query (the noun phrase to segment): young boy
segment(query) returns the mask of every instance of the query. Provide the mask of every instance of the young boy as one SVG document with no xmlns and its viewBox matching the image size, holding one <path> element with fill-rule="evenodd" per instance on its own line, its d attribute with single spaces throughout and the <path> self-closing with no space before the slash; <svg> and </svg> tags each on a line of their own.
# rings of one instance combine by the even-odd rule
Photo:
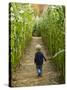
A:
<svg viewBox="0 0 67 90">
<path fill-rule="evenodd" d="M 46 61 L 46 60 L 42 52 L 41 51 L 41 46 L 39 44 L 35 46 L 37 47 L 36 48 L 37 52 L 35 54 L 34 63 L 36 64 L 37 74 L 38 72 L 38 77 L 41 77 L 42 75 L 42 71 L 43 59 Z"/>
</svg>

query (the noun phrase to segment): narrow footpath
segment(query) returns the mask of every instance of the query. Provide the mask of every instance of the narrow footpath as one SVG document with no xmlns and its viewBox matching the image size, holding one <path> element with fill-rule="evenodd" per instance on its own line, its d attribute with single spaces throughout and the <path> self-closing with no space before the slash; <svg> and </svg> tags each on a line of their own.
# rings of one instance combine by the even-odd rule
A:
<svg viewBox="0 0 67 90">
<path fill-rule="evenodd" d="M 12 86 L 14 87 L 18 86 L 16 87 L 32 86 L 48 85 L 54 85 L 58 84 L 57 80 L 56 79 L 58 75 L 57 71 L 56 73 L 55 70 L 54 70 L 52 65 L 50 61 L 51 60 L 46 59 L 48 60 L 45 62 L 44 61 L 43 68 L 43 76 L 39 78 L 37 76 L 35 63 L 34 65 L 34 56 L 36 51 L 35 48 L 36 45 L 39 44 L 42 46 L 42 51 L 46 58 L 48 58 L 48 56 L 47 51 L 45 46 L 44 48 L 44 45 L 42 41 L 42 38 L 40 37 L 32 37 L 32 39 L 31 43 L 25 51 L 24 55 L 20 63 L 20 68 L 16 69 L 18 70 L 12 74 Z"/>
</svg>

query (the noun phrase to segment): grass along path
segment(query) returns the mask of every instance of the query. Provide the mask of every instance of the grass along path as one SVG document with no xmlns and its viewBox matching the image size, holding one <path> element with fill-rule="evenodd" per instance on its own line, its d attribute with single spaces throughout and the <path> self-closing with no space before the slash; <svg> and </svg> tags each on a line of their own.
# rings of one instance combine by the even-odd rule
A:
<svg viewBox="0 0 67 90">
<path fill-rule="evenodd" d="M 58 84 L 57 79 L 58 73 L 54 71 L 53 67 L 50 61 L 48 59 L 45 63 L 44 61 L 43 68 L 43 76 L 39 78 L 37 76 L 35 63 L 34 65 L 34 59 L 35 51 L 36 53 L 35 47 L 37 44 L 41 44 L 42 48 L 42 52 L 43 52 L 46 58 L 48 58 L 46 47 L 45 49 L 42 41 L 42 38 L 40 37 L 32 37 L 32 39 L 31 43 L 25 51 L 25 53 L 21 61 L 20 68 L 16 69 L 18 70 L 12 74 L 12 86 L 15 87 L 15 86 L 19 87 L 20 85 L 20 87 L 25 86 L 34 86 L 45 85 L 49 85 L 56 84 L 54 85 Z"/>
</svg>

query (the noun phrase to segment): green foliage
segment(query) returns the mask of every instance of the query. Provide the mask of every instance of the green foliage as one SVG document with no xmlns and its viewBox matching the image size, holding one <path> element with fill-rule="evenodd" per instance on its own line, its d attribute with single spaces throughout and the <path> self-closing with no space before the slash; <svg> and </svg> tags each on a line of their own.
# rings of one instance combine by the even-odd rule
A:
<svg viewBox="0 0 67 90">
<path fill-rule="evenodd" d="M 44 12 L 40 20 L 40 27 L 41 33 L 43 40 L 47 45 L 49 52 L 51 56 L 56 55 L 54 54 L 65 48 L 65 41 L 64 43 L 65 37 L 65 25 L 64 27 L 65 23 L 65 15 L 64 11 L 65 13 L 64 6 L 49 6 L 46 12 Z M 63 51 L 62 53 L 55 57 L 53 61 L 56 67 L 56 71 L 57 69 L 59 73 L 60 70 L 61 74 L 61 75 L 64 81 L 65 75 L 64 76 L 65 72 L 65 55 Z"/>
<path fill-rule="evenodd" d="M 32 35 L 35 36 L 41 36 L 40 26 L 38 22 L 38 26 L 36 22 L 33 27 L 33 31 Z"/>
<path fill-rule="evenodd" d="M 25 4 L 15 3 L 11 3 L 11 21 L 10 19 L 11 25 L 11 39 L 10 37 L 11 41 L 11 57 L 12 67 L 15 68 L 19 62 L 20 59 L 24 52 L 25 47 L 28 45 L 29 41 L 31 41 L 32 35 L 32 29 L 33 31 L 33 35 L 36 34 L 35 36 L 39 36 L 41 35 L 43 40 L 45 44 L 43 45 L 47 45 L 49 52 L 51 56 L 51 57 L 55 55 L 58 52 L 65 49 L 65 41 L 64 43 L 65 39 L 65 7 L 63 6 L 48 6 L 48 9 L 45 11 L 44 11 L 42 16 L 40 17 L 39 17 L 38 21 L 33 19 L 37 19 L 35 18 L 34 17 L 34 13 L 32 8 L 30 4 Z M 54 63 L 54 67 L 55 66 L 57 71 L 61 73 L 60 78 L 61 76 L 61 78 L 64 83 L 65 75 L 65 52 L 63 52 L 59 54 L 51 61 Z"/>
<path fill-rule="evenodd" d="M 25 48 L 29 42 L 32 38 L 32 31 L 34 19 L 32 18 L 34 14 L 33 13 L 33 9 L 32 11 L 31 5 L 27 4 L 13 3 L 11 3 L 11 10 L 10 8 L 11 14 L 11 21 L 10 19 L 11 25 L 11 32 L 10 30 L 11 34 L 11 57 L 12 67 L 15 68 L 17 64 L 18 64 L 20 59 L 23 54 Z"/>
</svg>

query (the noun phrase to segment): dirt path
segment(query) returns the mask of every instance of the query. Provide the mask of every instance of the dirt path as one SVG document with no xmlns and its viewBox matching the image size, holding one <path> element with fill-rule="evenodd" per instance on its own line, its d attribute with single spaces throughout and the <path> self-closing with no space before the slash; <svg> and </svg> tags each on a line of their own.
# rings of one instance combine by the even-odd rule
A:
<svg viewBox="0 0 67 90">
<path fill-rule="evenodd" d="M 36 69 L 34 63 L 34 55 L 36 51 L 35 49 L 35 45 L 40 44 L 41 44 L 42 48 L 42 52 L 43 52 L 46 58 L 48 58 L 48 56 L 45 51 L 47 50 L 45 49 L 44 48 L 44 44 L 43 46 L 42 38 L 40 37 L 34 37 L 33 36 L 32 41 L 29 47 L 27 48 L 23 58 L 23 60 L 21 60 L 21 64 L 19 69 L 18 67 L 18 69 L 14 74 L 13 72 L 12 79 L 13 77 L 12 82 L 12 86 L 15 86 L 13 87 L 18 86 L 34 86 L 38 85 L 36 86 L 41 85 L 47 85 L 58 84 L 57 80 L 56 82 L 57 75 L 58 74 L 54 71 L 52 66 L 49 60 L 46 60 L 48 61 L 44 63 L 43 68 L 43 76 L 39 78 L 37 76 Z"/>
</svg>

